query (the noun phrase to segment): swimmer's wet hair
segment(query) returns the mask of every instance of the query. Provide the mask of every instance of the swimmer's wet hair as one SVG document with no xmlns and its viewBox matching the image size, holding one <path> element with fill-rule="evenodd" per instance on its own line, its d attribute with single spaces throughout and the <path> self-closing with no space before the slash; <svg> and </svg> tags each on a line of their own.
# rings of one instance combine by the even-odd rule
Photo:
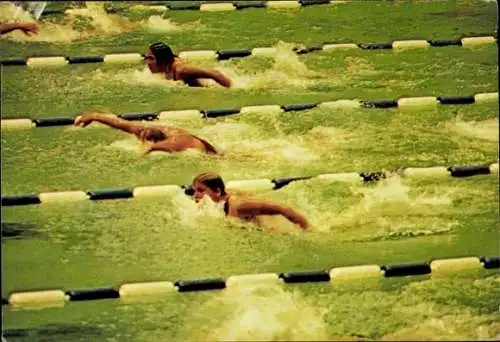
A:
<svg viewBox="0 0 500 342">
<path fill-rule="evenodd" d="M 225 185 L 222 179 L 218 174 L 211 172 L 204 172 L 206 173 L 202 173 L 195 177 L 193 181 L 194 184 L 197 180 L 203 184 L 213 191 L 221 190 L 221 195 L 226 195 L 225 186 Z"/>
<path fill-rule="evenodd" d="M 155 57 L 158 64 L 163 65 L 167 65 L 173 62 L 175 57 L 177 57 L 173 52 L 171 48 L 167 45 L 162 42 L 156 42 L 152 44 L 149 47 Z"/>
</svg>

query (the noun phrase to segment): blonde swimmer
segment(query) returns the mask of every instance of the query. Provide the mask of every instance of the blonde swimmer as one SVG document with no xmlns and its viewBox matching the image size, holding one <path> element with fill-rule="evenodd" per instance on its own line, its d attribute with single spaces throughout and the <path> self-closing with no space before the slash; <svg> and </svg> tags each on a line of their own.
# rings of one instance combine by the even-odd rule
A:
<svg viewBox="0 0 500 342">
<path fill-rule="evenodd" d="M 208 196 L 215 203 L 224 203 L 224 215 L 238 218 L 242 220 L 254 223 L 260 225 L 259 216 L 268 215 L 281 215 L 304 230 L 311 228 L 310 222 L 301 214 L 292 208 L 281 204 L 263 200 L 239 199 L 226 192 L 225 184 L 220 176 L 212 172 L 206 172 L 195 177 L 192 183 L 193 194 L 194 200 L 198 203 L 202 200 L 204 196 Z"/>
</svg>

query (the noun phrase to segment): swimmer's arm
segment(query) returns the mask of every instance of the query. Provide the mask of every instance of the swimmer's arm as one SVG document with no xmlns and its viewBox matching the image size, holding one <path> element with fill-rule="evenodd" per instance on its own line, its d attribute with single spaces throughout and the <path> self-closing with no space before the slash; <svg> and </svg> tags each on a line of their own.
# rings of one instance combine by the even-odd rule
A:
<svg viewBox="0 0 500 342">
<path fill-rule="evenodd" d="M 171 137 L 159 142 L 152 144 L 149 148 L 144 154 L 144 156 L 154 151 L 174 152 L 178 152 L 186 150 L 190 148 L 197 148 L 202 150 L 209 154 L 222 154 L 213 147 L 213 146 L 204 140 L 195 136 L 189 135 L 182 135 L 174 136 L 172 135 Z M 202 145 L 195 143 L 197 139 Z"/>
<path fill-rule="evenodd" d="M 0 24 L 0 34 L 5 34 L 15 30 L 21 30 L 26 34 L 34 33 L 38 33 L 38 29 L 35 23 L 4 23 L 4 24 Z"/>
<path fill-rule="evenodd" d="M 292 222 L 298 225 L 303 229 L 307 229 L 311 227 L 309 221 L 302 215 L 292 208 L 282 205 L 278 204 L 255 201 L 248 201 L 240 204 L 237 210 L 239 215 L 281 215 L 285 217 Z"/>
<path fill-rule="evenodd" d="M 212 79 L 221 85 L 227 88 L 231 87 L 231 80 L 226 76 L 220 72 L 216 70 L 212 69 L 206 69 L 193 66 L 184 66 L 179 72 L 179 77 L 184 80 L 187 79 L 201 79 L 205 78 Z"/>
<path fill-rule="evenodd" d="M 164 140 L 157 143 L 152 144 L 144 154 L 144 156 L 154 151 L 173 152 L 177 152 L 182 151 L 188 148 L 186 144 L 181 141 L 174 141 Z"/>
<path fill-rule="evenodd" d="M 107 125 L 113 128 L 121 130 L 127 133 L 133 134 L 140 137 L 140 134 L 147 126 L 142 125 L 125 120 L 112 115 L 102 113 L 94 112 L 83 114 L 77 117 L 75 121 L 75 125 L 79 126 L 80 125 L 85 126 L 89 124 L 94 121 Z"/>
</svg>

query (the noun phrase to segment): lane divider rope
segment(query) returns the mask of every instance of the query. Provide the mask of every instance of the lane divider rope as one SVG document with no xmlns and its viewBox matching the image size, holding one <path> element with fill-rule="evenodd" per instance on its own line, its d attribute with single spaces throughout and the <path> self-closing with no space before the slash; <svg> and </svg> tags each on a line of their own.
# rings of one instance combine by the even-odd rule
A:
<svg viewBox="0 0 500 342">
<path fill-rule="evenodd" d="M 333 182 L 345 182 L 353 184 L 357 183 L 361 184 L 379 181 L 394 174 L 410 179 L 441 179 L 449 177 L 458 178 L 470 177 L 477 175 L 498 175 L 499 163 L 445 167 L 441 166 L 422 168 L 403 168 L 390 172 L 384 171 L 370 172 L 330 173 L 313 176 L 289 177 L 270 179 L 236 180 L 228 181 L 226 185 L 227 189 L 262 191 L 278 190 L 293 182 L 310 180 L 315 178 Z M 171 197 L 183 193 L 189 196 L 193 195 L 192 185 L 154 185 L 148 186 L 80 191 L 47 192 L 38 194 L 29 194 L 1 196 L 1 207 L 11 206 L 32 205 L 71 202 L 76 202 L 89 200 L 93 201 L 161 197 Z"/>
<path fill-rule="evenodd" d="M 218 290 L 248 286 L 263 285 L 296 284 L 324 282 L 342 283 L 347 281 L 358 282 L 370 279 L 374 280 L 393 277 L 429 276 L 434 277 L 440 277 L 463 272 L 496 269 L 500 268 L 500 256 L 484 257 L 469 256 L 443 259 L 434 259 L 430 261 L 400 264 L 372 265 L 363 265 L 314 270 L 238 275 L 232 276 L 189 280 L 124 283 L 118 286 L 64 290 L 60 289 L 44 289 L 25 291 L 12 291 L 7 298 L 2 297 L 2 304 L 17 309 L 30 309 L 46 307 L 63 307 L 66 302 L 85 301 L 109 299 L 134 300 L 153 295 L 164 295 L 169 293 Z"/>
<path fill-rule="evenodd" d="M 317 5 L 340 4 L 350 2 L 352 0 L 296 0 L 292 1 L 288 0 L 260 1 L 251 0 L 249 1 L 244 1 L 222 2 L 218 3 L 214 1 L 192 1 L 189 3 L 165 4 L 165 1 L 155 1 L 150 4 L 142 4 L 139 6 L 132 6 L 128 8 L 114 8 L 110 6 L 105 6 L 105 11 L 110 14 L 128 12 L 142 9 L 146 9 L 163 12 L 170 11 L 184 11 L 188 10 L 192 11 L 211 12 L 230 11 L 247 9 L 252 8 L 262 8 L 291 9 Z M 46 9 L 40 16 L 47 16 L 55 14 L 61 14 L 71 10 L 71 8 L 63 9 Z"/>
<path fill-rule="evenodd" d="M 438 105 L 468 105 L 478 103 L 498 102 L 499 98 L 498 92 L 491 92 L 489 93 L 480 93 L 473 95 L 412 97 L 386 100 L 387 99 L 375 100 L 339 100 L 309 103 L 301 103 L 278 105 L 267 105 L 245 106 L 237 108 L 188 109 L 180 110 L 166 110 L 155 112 L 126 113 L 117 115 L 120 118 L 131 121 L 152 121 L 159 120 L 200 118 L 205 119 L 241 114 L 260 113 L 280 113 L 294 111 L 303 111 L 317 108 L 324 109 L 343 109 L 365 108 L 386 109 L 395 108 L 403 110 L 411 110 L 420 107 L 434 107 Z M 11 130 L 28 129 L 36 127 L 43 127 L 66 126 L 73 125 L 76 117 L 67 117 L 63 116 L 42 118 L 32 118 L 28 116 L 13 116 L 10 118 L 1 119 L 0 124 L 1 130 Z"/>
<path fill-rule="evenodd" d="M 372 50 L 389 49 L 397 51 L 416 48 L 440 47 L 449 46 L 475 47 L 488 44 L 498 43 L 497 38 L 491 34 L 487 36 L 465 37 L 461 38 L 451 39 L 409 40 L 396 40 L 391 42 L 375 43 L 326 42 L 319 45 L 314 45 L 307 47 L 297 47 L 291 48 L 294 52 L 300 55 L 320 51 L 334 51 L 350 49 Z M 72 64 L 95 63 L 138 63 L 144 61 L 144 54 L 140 53 L 117 53 L 112 54 L 85 56 L 42 56 L 20 57 L 10 57 L 0 59 L 0 65 L 7 66 L 23 65 L 30 67 L 57 66 L 63 66 Z M 206 50 L 184 51 L 179 52 L 179 57 L 189 60 L 228 60 L 232 58 L 241 58 L 249 56 L 257 56 L 272 57 L 277 53 L 277 48 L 271 47 L 256 47 L 258 48 L 246 49 L 242 48 L 236 49 Z"/>
</svg>

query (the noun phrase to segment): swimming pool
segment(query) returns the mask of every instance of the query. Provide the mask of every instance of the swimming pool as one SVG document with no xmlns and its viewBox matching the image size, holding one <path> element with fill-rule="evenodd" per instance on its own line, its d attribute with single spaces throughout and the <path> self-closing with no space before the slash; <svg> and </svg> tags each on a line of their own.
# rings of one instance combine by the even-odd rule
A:
<svg viewBox="0 0 500 342">
<path fill-rule="evenodd" d="M 451 96 L 498 92 L 497 77 L 498 64 L 496 43 L 471 48 L 452 46 L 404 50 L 323 50 L 301 55 L 290 52 L 295 43 L 311 45 L 330 40 L 367 43 L 406 39 L 440 39 L 482 35 L 495 30 L 494 4 L 390 2 L 353 2 L 284 10 L 255 8 L 231 12 L 169 11 L 163 16 L 142 10 L 113 14 L 96 13 L 93 27 L 85 14 L 68 23 L 64 16 L 43 18 L 41 37 L 50 41 L 27 42 L 21 37 L 2 38 L 6 56 L 77 55 L 132 52 L 141 53 L 152 40 L 166 40 L 178 51 L 266 47 L 277 48 L 273 57 L 251 56 L 224 61 L 204 60 L 199 64 L 218 68 L 234 77 L 237 87 L 229 90 L 213 87 L 194 89 L 156 79 L 140 63 L 67 65 L 54 67 L 3 66 L 2 119 L 23 115 L 39 118 L 74 116 L 83 110 L 96 109 L 122 113 L 290 104 L 344 100 L 373 100 L 428 96 Z M 298 181 L 277 190 L 259 191 L 257 195 L 294 206 L 313 221 L 313 231 L 304 233 L 278 219 L 270 219 L 262 229 L 223 218 L 215 207 L 198 208 L 182 191 L 152 198 L 52 203 L 2 208 L 2 296 L 25 290 L 98 288 L 127 283 L 197 279 L 259 273 L 276 273 L 360 265 L 381 265 L 470 256 L 498 256 L 498 175 L 412 179 L 396 175 L 373 183 L 336 182 L 324 177 Z M 191 152 L 138 158 L 142 146 L 129 135 L 103 127 L 76 128 L 65 126 L 2 131 L 2 195 L 189 184 L 197 173 L 209 170 L 218 172 L 228 181 L 391 170 L 407 167 L 454 166 L 498 162 L 498 99 L 469 105 L 440 105 L 411 108 L 352 108 L 348 106 L 319 106 L 301 111 L 260 110 L 210 119 L 168 116 L 151 124 L 166 123 L 183 127 L 210 140 L 227 153 L 219 159 Z M 30 310 L 2 306 L 4 337 L 10 341 L 46 340 L 77 341 L 253 340 L 412 339 L 492 339 L 499 335 L 498 274 L 495 270 L 468 270 L 440 277 L 429 274 L 403 278 L 368 279 L 354 283 L 256 284 L 217 291 L 141 296 L 134 300 L 110 299 L 67 303 L 63 306 Z M 88 34 L 83 41 L 59 33 L 83 30 Z"/>
</svg>

